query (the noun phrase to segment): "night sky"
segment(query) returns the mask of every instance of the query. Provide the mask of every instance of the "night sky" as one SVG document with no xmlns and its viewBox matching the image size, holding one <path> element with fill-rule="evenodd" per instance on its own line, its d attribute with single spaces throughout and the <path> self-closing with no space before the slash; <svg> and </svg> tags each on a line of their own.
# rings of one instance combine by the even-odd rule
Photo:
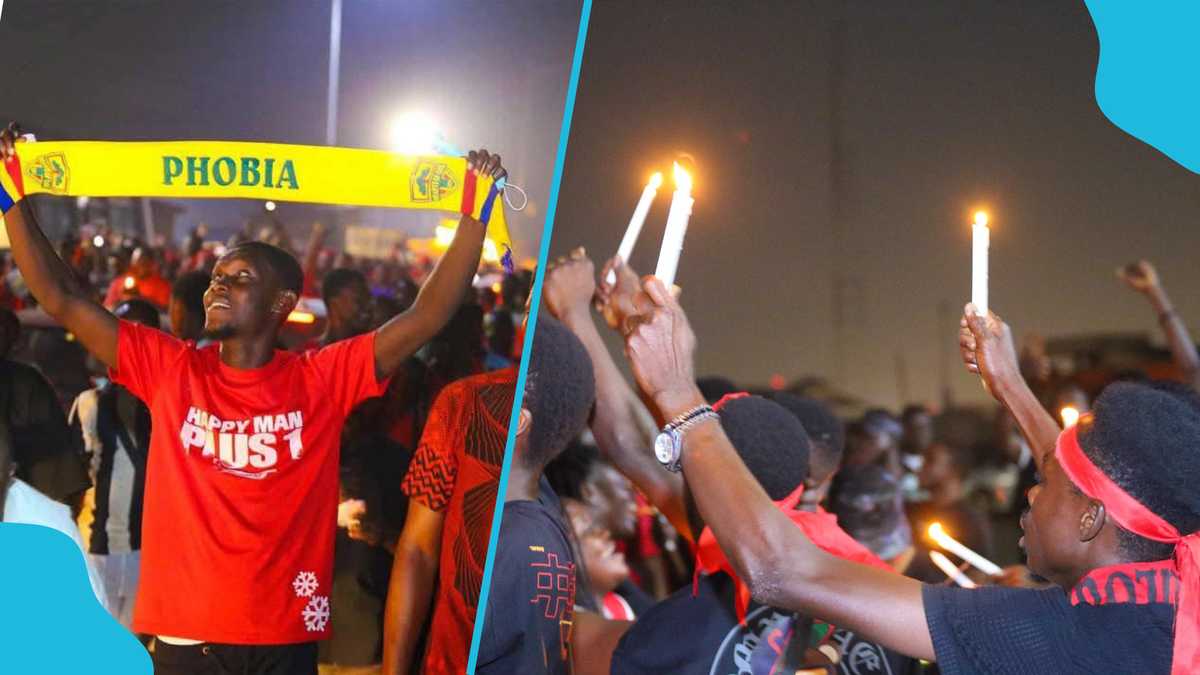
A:
<svg viewBox="0 0 1200 675">
<path fill-rule="evenodd" d="M 323 144 L 325 139 L 330 2 L 178 0 L 167 2 L 92 2 L 33 0 L 6 0 L 0 22 L 0 51 L 6 74 L 0 117 L 19 121 L 45 139 L 163 140 L 193 138 Z M 513 181 L 530 191 L 530 208 L 508 219 L 519 258 L 537 256 L 582 2 L 567 0 L 537 0 L 517 2 L 407 0 L 345 0 L 343 10 L 338 145 L 386 149 L 390 119 L 408 110 L 420 110 L 438 122 L 448 139 L 463 148 L 485 146 L 502 154 Z M 194 201 L 178 223 L 177 236 L 202 219 L 218 232 L 233 232 L 248 214 L 262 214 L 259 202 Z M 437 217 L 398 210 L 363 214 L 365 221 L 405 227 L 427 237 Z M 303 234 L 322 209 L 282 204 L 277 213 Z"/>
<path fill-rule="evenodd" d="M 1183 317 L 1200 320 L 1200 267 L 1193 261 L 1199 243 L 1197 177 L 1111 124 L 1096 107 L 1093 90 L 1099 43 L 1083 2 L 828 2 L 598 2 L 592 13 L 551 251 L 553 257 L 583 243 L 597 261 L 614 253 L 646 178 L 656 169 L 667 173 L 677 152 L 695 156 L 696 204 L 677 280 L 700 341 L 699 374 L 722 374 L 748 385 L 765 385 L 770 376 L 826 375 L 868 401 L 896 407 L 901 399 L 938 401 L 940 371 L 948 365 L 953 393 L 959 401 L 980 401 L 986 394 L 957 360 L 955 330 L 970 289 L 970 217 L 982 205 L 992 213 L 991 304 L 1020 335 L 1035 330 L 1051 337 L 1131 330 L 1158 335 L 1156 318 L 1142 299 L 1117 282 L 1114 268 L 1140 256 L 1154 260 Z M 653 272 L 671 190 L 662 189 L 631 261 L 641 273 Z M 844 328 L 836 330 L 834 278 L 838 277 Z M 950 308 L 940 321 L 939 302 Z"/>
</svg>

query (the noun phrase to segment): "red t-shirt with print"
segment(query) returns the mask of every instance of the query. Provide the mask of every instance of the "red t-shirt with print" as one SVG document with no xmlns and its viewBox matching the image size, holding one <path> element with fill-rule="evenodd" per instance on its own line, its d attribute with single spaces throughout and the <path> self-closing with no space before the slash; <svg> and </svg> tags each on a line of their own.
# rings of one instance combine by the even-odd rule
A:
<svg viewBox="0 0 1200 675">
<path fill-rule="evenodd" d="M 144 401 L 151 409 L 152 431 L 145 489 L 141 575 L 134 613 L 134 631 L 229 644 L 285 644 L 327 638 L 338 486 L 339 437 L 346 415 L 358 401 L 381 394 L 386 384 L 375 377 L 373 332 L 301 355 L 278 350 L 268 364 L 258 369 L 233 369 L 221 363 L 217 344 L 200 349 L 160 331 L 121 321 L 119 330 L 118 365 L 111 377 Z"/>
<path fill-rule="evenodd" d="M 407 496 L 434 511 L 444 512 L 438 586 L 423 672 L 434 674 L 465 672 L 474 626 L 512 406 L 517 376 L 515 367 L 461 379 L 446 386 L 433 404 L 419 445 L 402 486 Z"/>
</svg>

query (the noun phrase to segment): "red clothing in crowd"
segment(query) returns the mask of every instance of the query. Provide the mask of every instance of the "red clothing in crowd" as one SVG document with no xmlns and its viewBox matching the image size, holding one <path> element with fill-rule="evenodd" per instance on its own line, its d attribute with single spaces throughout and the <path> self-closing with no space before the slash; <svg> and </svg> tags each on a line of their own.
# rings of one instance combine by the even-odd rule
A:
<svg viewBox="0 0 1200 675">
<path fill-rule="evenodd" d="M 338 494 L 339 437 L 347 414 L 361 400 L 381 394 L 387 385 L 375 379 L 374 332 L 303 354 L 278 351 L 265 367 L 245 370 L 231 368 L 221 363 L 217 344 L 198 349 L 163 332 L 122 321 L 119 330 L 118 365 L 111 377 L 149 405 L 153 422 L 145 488 L 141 575 L 134 615 L 136 632 L 232 644 L 280 644 L 306 642 L 328 637 L 333 552 Z"/>
<path fill-rule="evenodd" d="M 433 674 L 465 672 L 475 619 L 513 401 L 518 371 L 513 368 L 467 377 L 450 384 L 440 393 L 430 412 L 417 452 L 402 485 L 408 497 L 435 511 L 446 512 L 442 535 L 440 569 L 424 672 Z"/>
<path fill-rule="evenodd" d="M 171 291 L 171 284 L 159 275 L 153 274 L 141 278 L 125 275 L 118 276 L 111 282 L 104 300 L 104 305 L 111 309 L 124 300 L 135 297 L 144 299 L 150 302 L 160 309 L 165 309 L 169 303 Z M 133 288 L 126 288 L 127 279 L 133 279 Z"/>
</svg>

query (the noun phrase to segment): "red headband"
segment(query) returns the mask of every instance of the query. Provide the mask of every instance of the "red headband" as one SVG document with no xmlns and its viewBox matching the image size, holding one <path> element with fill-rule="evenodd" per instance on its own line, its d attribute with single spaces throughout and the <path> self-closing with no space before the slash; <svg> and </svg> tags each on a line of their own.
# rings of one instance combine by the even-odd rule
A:
<svg viewBox="0 0 1200 675">
<path fill-rule="evenodd" d="M 1200 572 L 1200 533 L 1181 535 L 1176 528 L 1132 497 L 1093 464 L 1080 447 L 1077 436 L 1079 426 L 1091 418 L 1086 414 L 1079 422 L 1061 433 L 1057 442 L 1055 454 L 1059 464 L 1073 483 L 1087 496 L 1103 503 L 1106 511 L 1121 527 L 1135 534 L 1151 540 L 1176 545 L 1174 560 L 1176 573 L 1180 584 L 1176 612 L 1172 675 L 1200 672 L 1200 596 L 1195 584 Z"/>
</svg>

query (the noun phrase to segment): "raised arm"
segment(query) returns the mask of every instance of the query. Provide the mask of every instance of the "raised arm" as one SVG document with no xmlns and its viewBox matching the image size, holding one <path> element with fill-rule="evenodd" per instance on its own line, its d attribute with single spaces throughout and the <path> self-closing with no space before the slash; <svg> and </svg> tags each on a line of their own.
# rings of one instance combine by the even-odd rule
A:
<svg viewBox="0 0 1200 675">
<path fill-rule="evenodd" d="M 925 616 L 920 582 L 899 575 L 836 558 L 815 546 L 773 503 L 742 462 L 717 421 L 707 420 L 686 431 L 682 455 L 683 470 L 700 513 L 742 580 L 746 581 L 754 598 L 763 604 L 816 616 L 909 655 L 930 660 L 935 656 Z M 650 277 L 643 286 L 654 308 L 639 317 L 625 344 L 637 383 L 665 417 L 678 415 L 704 402 L 692 376 L 695 339 L 685 315 L 661 281 Z"/>
<path fill-rule="evenodd" d="M 302 267 L 305 281 L 315 284 L 318 258 L 327 234 L 327 228 L 322 222 L 315 222 L 312 226 L 306 247 Z M 314 288 L 305 290 L 314 292 L 318 290 Z"/>
<path fill-rule="evenodd" d="M 375 340 L 375 360 L 377 377 L 383 378 L 390 374 L 406 359 L 438 333 L 450 319 L 460 304 L 478 268 L 486 230 L 485 224 L 467 215 L 463 215 L 451 244 L 424 284 L 411 308 L 393 318 L 377 330 Z M 491 155 L 485 150 L 470 152 L 468 156 L 468 172 L 473 170 L 497 179 L 506 175 L 498 155 Z"/>
<path fill-rule="evenodd" d="M 19 195 L 11 195 L 18 201 L 3 214 L 13 256 L 25 282 L 42 308 L 61 325 L 76 336 L 84 347 L 106 365 L 116 368 L 118 336 L 118 320 L 91 297 L 87 290 L 81 287 L 73 272 L 59 257 L 37 223 L 30 203 Z M 16 169 L 15 141 L 16 135 L 15 128 L 11 125 L 0 134 L 0 161 L 4 162 L 6 169 Z"/>
<path fill-rule="evenodd" d="M 986 318 L 976 314 L 973 307 L 969 305 L 960 323 L 959 340 L 961 354 L 968 371 L 981 376 L 989 392 L 1011 412 L 1030 446 L 1037 469 L 1042 471 L 1042 459 L 1047 450 L 1053 448 L 1061 429 L 1058 422 L 1042 405 L 1021 375 L 1010 328 L 993 312 Z"/>
<path fill-rule="evenodd" d="M 542 293 L 550 312 L 580 338 L 592 361 L 596 384 L 596 401 L 591 426 L 598 447 L 614 464 L 685 537 L 692 539 L 684 506 L 682 477 L 664 470 L 650 452 L 657 429 L 653 417 L 630 386 L 609 352 L 592 317 L 590 306 L 596 290 L 593 264 L 581 247 L 548 269 Z M 636 274 L 624 267 L 615 289 L 608 289 L 602 295 L 601 306 L 616 305 L 619 295 L 630 296 L 640 287 Z"/>
<path fill-rule="evenodd" d="M 1129 287 L 1145 296 L 1154 310 L 1167 338 L 1174 361 L 1188 384 L 1196 388 L 1200 388 L 1200 357 L 1185 325 L 1173 306 L 1153 265 L 1149 261 L 1142 260 L 1126 266 L 1118 270 L 1118 275 Z"/>
</svg>

